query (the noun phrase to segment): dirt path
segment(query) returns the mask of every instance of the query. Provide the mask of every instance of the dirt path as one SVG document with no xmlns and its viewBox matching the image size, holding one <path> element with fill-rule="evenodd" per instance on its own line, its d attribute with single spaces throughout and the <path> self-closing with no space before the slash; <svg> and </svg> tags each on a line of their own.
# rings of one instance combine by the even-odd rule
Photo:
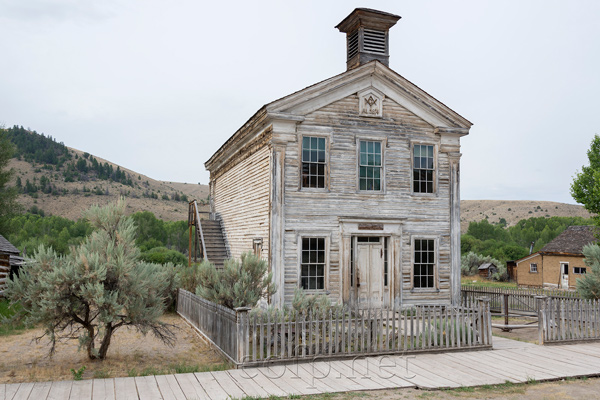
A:
<svg viewBox="0 0 600 400">
<path fill-rule="evenodd" d="M 168 371 L 175 372 L 175 366 L 181 369 L 197 366 L 201 369 L 206 368 L 225 368 L 225 360 L 217 351 L 209 346 L 176 314 L 166 314 L 161 320 L 176 326 L 177 341 L 174 347 L 166 346 L 151 335 L 144 336 L 133 329 L 125 328 L 116 332 L 106 360 L 102 361 L 90 361 L 84 351 L 78 351 L 78 342 L 74 340 L 58 344 L 56 353 L 52 358 L 48 357 L 49 346 L 46 338 L 36 343 L 34 339 L 43 333 L 41 329 L 28 330 L 20 334 L 0 337 L 0 383 L 9 383 L 74 379 L 70 369 L 78 370 L 85 365 L 84 379 L 130 376 L 159 373 Z"/>
</svg>

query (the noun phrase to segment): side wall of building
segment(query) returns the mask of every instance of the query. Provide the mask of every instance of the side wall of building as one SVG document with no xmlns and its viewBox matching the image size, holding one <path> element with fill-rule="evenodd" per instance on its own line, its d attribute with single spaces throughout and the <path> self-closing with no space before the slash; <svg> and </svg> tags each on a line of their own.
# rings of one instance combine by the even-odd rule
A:
<svg viewBox="0 0 600 400">
<path fill-rule="evenodd" d="M 238 259 L 242 253 L 253 250 L 253 239 L 262 239 L 262 247 L 261 256 L 267 260 L 269 253 L 269 217 L 270 160 L 271 154 L 268 142 L 269 136 L 263 135 L 248 146 L 238 155 L 233 157 L 224 167 L 219 170 L 219 174 L 211 177 L 211 193 L 213 210 L 221 220 L 231 257 Z"/>
<path fill-rule="evenodd" d="M 519 286 L 528 287 L 543 287 L 543 281 L 542 256 L 543 255 L 537 254 L 532 256 L 521 261 L 517 261 L 517 281 Z M 537 272 L 531 272 L 531 264 L 537 264 Z"/>
</svg>

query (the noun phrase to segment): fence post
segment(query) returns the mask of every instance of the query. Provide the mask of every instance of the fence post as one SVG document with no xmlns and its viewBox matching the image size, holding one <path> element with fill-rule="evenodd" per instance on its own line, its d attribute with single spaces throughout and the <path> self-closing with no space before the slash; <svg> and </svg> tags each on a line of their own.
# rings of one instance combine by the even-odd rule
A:
<svg viewBox="0 0 600 400">
<path fill-rule="evenodd" d="M 236 353 L 237 357 L 236 362 L 242 364 L 246 361 L 246 357 L 250 354 L 249 353 L 247 346 L 249 342 L 249 323 L 248 314 L 251 308 L 247 307 L 240 307 L 233 309 L 236 313 L 236 332 L 235 332 L 237 352 Z"/>
<path fill-rule="evenodd" d="M 490 310 L 490 297 L 478 297 L 479 307 L 479 326 L 480 330 L 481 344 L 492 345 L 491 315 Z"/>
<path fill-rule="evenodd" d="M 538 314 L 538 341 L 539 345 L 544 345 L 544 329 L 546 325 L 547 327 L 546 320 L 546 302 L 547 296 L 543 296 L 537 295 L 539 296 L 535 296 L 536 302 L 536 306 Z"/>
</svg>

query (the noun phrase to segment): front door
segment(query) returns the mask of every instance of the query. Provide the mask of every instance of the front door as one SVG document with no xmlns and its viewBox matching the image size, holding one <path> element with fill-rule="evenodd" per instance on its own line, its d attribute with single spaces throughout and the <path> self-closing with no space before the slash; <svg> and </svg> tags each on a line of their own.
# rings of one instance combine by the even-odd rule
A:
<svg viewBox="0 0 600 400">
<path fill-rule="evenodd" d="M 569 282 L 568 267 L 568 263 L 561 263 L 561 286 L 564 290 L 569 288 Z"/>
<path fill-rule="evenodd" d="M 358 281 L 357 285 L 358 305 L 364 307 L 381 307 L 383 303 L 384 287 L 383 283 L 384 271 L 384 253 L 381 238 L 377 237 L 371 237 L 367 238 L 358 238 L 357 245 L 356 264 Z"/>
</svg>

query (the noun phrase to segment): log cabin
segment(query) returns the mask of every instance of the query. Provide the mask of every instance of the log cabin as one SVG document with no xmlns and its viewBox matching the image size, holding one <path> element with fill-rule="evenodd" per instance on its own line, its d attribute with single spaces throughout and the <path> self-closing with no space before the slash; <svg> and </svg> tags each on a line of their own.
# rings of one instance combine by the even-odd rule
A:
<svg viewBox="0 0 600 400">
<path fill-rule="evenodd" d="M 371 9 L 357 8 L 335 27 L 346 35 L 347 71 L 267 104 L 260 109 L 215 152 L 204 165 L 210 173 L 210 195 L 211 217 L 226 248 L 221 257 L 239 258 L 243 252 L 254 251 L 267 261 L 278 289 L 269 302 L 274 305 L 290 304 L 297 287 L 311 293 L 328 295 L 332 302 L 361 306 L 384 307 L 423 304 L 458 304 L 460 299 L 460 138 L 469 134 L 470 122 L 389 67 L 389 31 L 401 16 Z M 210 235 L 205 232 L 206 241 L 210 243 Z"/>
</svg>

